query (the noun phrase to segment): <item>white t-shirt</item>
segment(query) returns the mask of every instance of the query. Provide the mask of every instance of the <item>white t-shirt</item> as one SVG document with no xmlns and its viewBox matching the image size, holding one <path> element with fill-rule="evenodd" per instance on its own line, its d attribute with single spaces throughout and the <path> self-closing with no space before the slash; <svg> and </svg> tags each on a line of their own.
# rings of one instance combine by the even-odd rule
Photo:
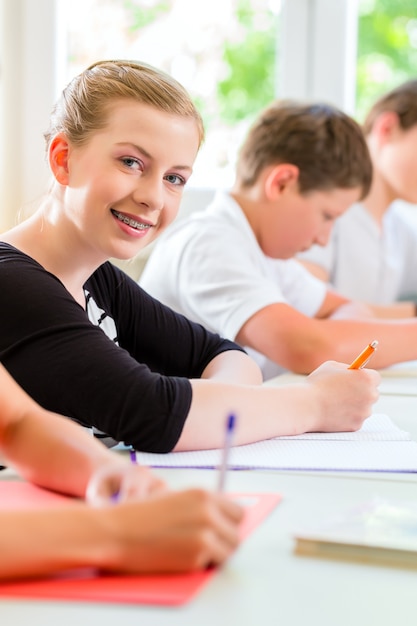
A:
<svg viewBox="0 0 417 626">
<path fill-rule="evenodd" d="M 367 210 L 360 204 L 355 204 L 342 216 L 336 220 L 327 246 L 321 247 L 316 245 L 299 255 L 300 260 L 310 261 L 322 267 L 328 272 L 329 282 L 338 292 L 351 299 L 384 305 L 407 299 L 415 300 L 417 296 L 417 221 L 413 222 L 399 203 L 393 203 L 384 216 L 382 232 Z"/>
<path fill-rule="evenodd" d="M 321 307 L 327 291 L 326 285 L 313 277 L 295 260 L 277 260 L 266 257 L 259 246 L 252 230 L 239 205 L 227 193 L 219 192 L 206 210 L 195 213 L 191 217 L 174 224 L 160 237 L 148 260 L 139 282 L 146 291 L 175 310 L 226 338 L 233 340 L 247 320 L 257 312 L 269 305 L 280 302 L 287 303 L 306 315 L 313 317 Z M 285 370 L 257 352 L 246 348 L 262 368 L 266 380 Z"/>
</svg>

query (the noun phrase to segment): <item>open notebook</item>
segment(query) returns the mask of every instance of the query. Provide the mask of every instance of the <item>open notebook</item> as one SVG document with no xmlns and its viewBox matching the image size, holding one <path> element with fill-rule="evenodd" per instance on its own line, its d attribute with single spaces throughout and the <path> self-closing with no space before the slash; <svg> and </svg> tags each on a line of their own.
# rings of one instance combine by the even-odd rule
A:
<svg viewBox="0 0 417 626">
<path fill-rule="evenodd" d="M 396 364 L 384 369 L 380 369 L 381 378 L 381 382 L 379 386 L 379 390 L 381 394 L 386 395 L 417 396 L 417 360 Z M 286 372 L 264 382 L 264 386 L 277 386 L 300 383 L 307 377 L 303 375 Z"/>
<path fill-rule="evenodd" d="M 179 605 L 191 600 L 194 596 L 221 568 L 214 567 L 201 571 L 173 574 L 133 575 L 101 574 L 92 569 L 85 569 L 65 572 L 49 578 L 0 583 L 0 598 L 12 598 L 97 602 L 133 604 L 166 605 Z M 69 498 L 39 488 L 26 482 L 14 481 L 0 481 L 0 510 L 26 509 L 50 506 L 64 506 L 68 504 Z M 240 528 L 240 537 L 242 541 L 267 517 L 281 500 L 280 494 L 274 493 L 229 494 L 245 507 L 245 515 Z M 226 568 L 232 565 L 226 564 Z"/>
<path fill-rule="evenodd" d="M 230 452 L 228 469 L 260 469 L 342 471 L 411 472 L 417 472 L 417 443 L 411 440 L 409 433 L 401 430 L 385 414 L 375 414 L 366 419 L 360 431 L 340 433 L 310 433 L 289 437 L 280 437 L 252 444 L 233 447 Z M 221 450 L 205 450 L 188 452 L 175 452 L 167 454 L 156 454 L 137 452 L 137 463 L 158 467 L 197 468 L 214 468 L 220 466 Z"/>
</svg>

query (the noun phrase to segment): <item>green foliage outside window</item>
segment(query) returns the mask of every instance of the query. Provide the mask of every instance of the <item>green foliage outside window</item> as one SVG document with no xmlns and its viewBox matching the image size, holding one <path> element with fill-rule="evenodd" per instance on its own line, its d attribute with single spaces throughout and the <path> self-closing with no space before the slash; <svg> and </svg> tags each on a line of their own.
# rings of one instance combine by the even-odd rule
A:
<svg viewBox="0 0 417 626">
<path fill-rule="evenodd" d="M 241 37 L 239 41 L 225 40 L 224 46 L 223 60 L 227 76 L 217 84 L 217 91 L 220 117 L 227 123 L 233 123 L 257 114 L 260 110 L 275 98 L 276 89 L 277 24 L 276 14 L 266 8 L 261 11 L 248 0 L 240 0 L 237 5 L 236 16 L 241 32 Z"/>
<path fill-rule="evenodd" d="M 172 4 L 169 0 L 163 0 L 147 6 L 143 6 L 143 5 L 134 0 L 124 0 L 124 5 L 126 12 L 130 15 L 129 31 L 135 33 L 141 29 L 151 24 L 160 17 L 168 12 Z"/>
<path fill-rule="evenodd" d="M 361 121 L 371 104 L 383 93 L 410 78 L 417 78 L 417 0 L 359 0 L 358 45 L 356 89 L 357 96 L 356 117 Z M 241 38 L 238 42 L 226 40 L 224 44 L 223 61 L 227 75 L 218 83 L 217 93 L 220 116 L 225 123 L 232 124 L 255 114 L 270 102 L 276 95 L 276 57 L 279 52 L 279 35 L 276 15 L 265 6 L 260 16 L 259 7 L 255 8 L 250 0 L 241 0 L 237 7 L 236 16 L 241 28 Z M 254 28 L 257 22 L 263 27 Z"/>
<path fill-rule="evenodd" d="M 417 78 L 417 0 L 360 0 L 359 5 L 358 40 L 357 85 L 357 118 L 361 122 L 366 112 L 374 101 L 381 95 L 390 89 L 411 78 Z"/>
<path fill-rule="evenodd" d="M 166 52 L 164 58 L 158 58 L 157 65 L 174 75 L 175 54 L 179 54 L 193 68 L 187 86 L 203 116 L 207 128 L 231 128 L 254 117 L 276 97 L 277 73 L 279 50 L 279 20 L 280 0 L 224 0 L 226 20 L 217 23 L 212 19 L 202 26 L 201 39 L 207 34 L 204 28 L 217 35 L 209 38 L 209 47 L 202 49 L 188 31 L 180 32 L 177 26 L 168 31 L 169 42 L 165 28 L 160 48 Z M 356 117 L 360 121 L 376 98 L 393 87 L 410 78 L 417 77 L 417 0 L 358 0 L 358 44 L 356 90 Z M 124 17 L 122 24 L 126 31 L 125 39 L 127 47 L 151 33 L 151 43 L 158 43 L 161 36 L 157 24 L 166 24 L 179 7 L 177 0 L 97 0 L 90 8 L 96 16 L 100 7 L 101 15 L 113 7 L 117 12 L 120 24 L 121 11 Z M 99 54 L 95 48 L 82 48 L 92 40 L 79 36 L 74 39 L 70 55 L 71 61 L 83 67 L 89 62 L 89 53 Z M 198 80 L 207 70 L 208 60 L 211 64 L 204 90 L 193 88 L 202 83 Z M 93 43 L 102 53 L 96 37 Z M 189 0 L 193 7 L 200 0 Z M 83 6 L 83 0 L 77 0 L 78 5 Z"/>
</svg>

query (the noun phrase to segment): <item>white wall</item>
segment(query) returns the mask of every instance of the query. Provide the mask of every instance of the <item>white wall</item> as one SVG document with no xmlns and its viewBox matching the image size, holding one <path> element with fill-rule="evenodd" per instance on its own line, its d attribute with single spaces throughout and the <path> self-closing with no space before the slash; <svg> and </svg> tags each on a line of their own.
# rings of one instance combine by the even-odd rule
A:
<svg viewBox="0 0 417 626">
<path fill-rule="evenodd" d="M 56 19 L 55 0 L 1 0 L 0 7 L 0 230 L 6 228 L 15 222 L 18 211 L 37 198 L 45 188 L 48 178 L 48 171 L 45 163 L 43 133 L 47 126 L 50 111 L 56 95 L 55 82 Z"/>
<path fill-rule="evenodd" d="M 357 40 L 357 25 L 358 19 L 357 0 L 283 0 L 280 34 L 280 44 L 279 95 L 291 98 L 307 100 L 323 100 L 341 108 L 348 113 L 354 113 L 355 99 Z"/>
</svg>

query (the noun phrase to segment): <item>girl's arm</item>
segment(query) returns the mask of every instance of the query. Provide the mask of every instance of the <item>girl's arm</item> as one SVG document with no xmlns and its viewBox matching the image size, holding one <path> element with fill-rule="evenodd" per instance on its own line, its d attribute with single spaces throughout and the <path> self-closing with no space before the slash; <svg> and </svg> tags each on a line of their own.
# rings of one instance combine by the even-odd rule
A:
<svg viewBox="0 0 417 626">
<path fill-rule="evenodd" d="M 125 491 L 123 484 L 129 482 L 128 493 L 139 496 L 161 487 L 162 483 L 143 468 L 131 466 L 122 456 L 110 451 L 80 426 L 68 419 L 45 410 L 32 400 L 14 380 L 0 363 L 0 453 L 22 476 L 43 487 L 77 496 L 84 497 L 88 482 L 96 472 L 106 470 L 102 478 L 102 492 Z"/>
<path fill-rule="evenodd" d="M 271 386 L 235 385 L 214 380 L 192 380 L 193 393 L 191 407 L 181 435 L 175 450 L 220 448 L 223 443 L 226 414 L 232 411 L 238 418 L 234 441 L 237 446 L 282 435 L 293 435 L 309 432 L 320 432 L 353 431 L 359 429 L 364 421 L 372 412 L 372 408 L 378 397 L 379 373 L 371 369 L 349 370 L 345 364 L 328 361 L 299 383 L 275 387 Z M 216 358 L 221 360 L 229 358 L 227 352 Z"/>
</svg>

